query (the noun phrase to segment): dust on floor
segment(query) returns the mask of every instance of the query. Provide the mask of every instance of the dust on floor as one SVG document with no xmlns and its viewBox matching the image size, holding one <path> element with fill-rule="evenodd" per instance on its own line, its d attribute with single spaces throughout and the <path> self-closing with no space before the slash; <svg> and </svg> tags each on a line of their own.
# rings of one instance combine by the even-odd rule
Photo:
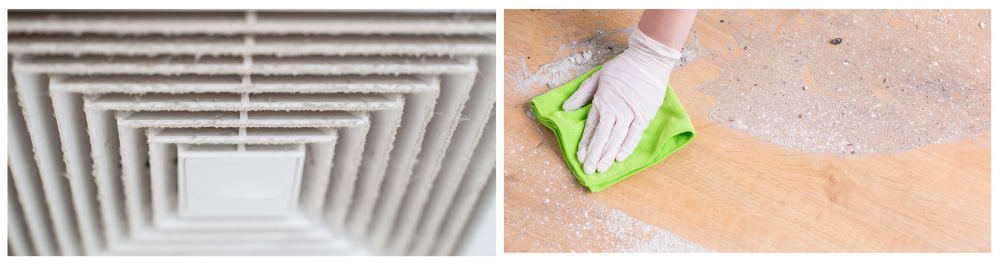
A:
<svg viewBox="0 0 1000 265">
<path fill-rule="evenodd" d="M 719 103 L 702 108 L 714 119 L 767 140 L 800 150 L 841 155 L 854 155 L 903 152 L 927 145 L 977 137 L 990 129 L 990 31 L 979 26 L 981 22 L 989 23 L 989 13 L 969 10 L 892 10 L 767 12 L 762 19 L 751 19 L 742 9 L 722 13 L 713 29 L 731 34 L 737 46 L 700 48 L 704 54 L 720 63 L 720 76 L 713 81 L 693 88 L 712 97 Z M 842 43 L 833 45 L 834 38 L 841 38 Z"/>
<path fill-rule="evenodd" d="M 553 146 L 557 147 L 553 142 L 548 145 L 528 143 L 525 133 L 539 134 L 544 142 L 545 133 L 552 133 L 537 122 L 526 102 L 538 95 L 567 82 L 620 54 L 627 46 L 610 38 L 614 34 L 629 34 L 633 28 L 625 28 L 620 30 L 600 32 L 581 41 L 561 45 L 558 51 L 582 50 L 550 63 L 540 66 L 536 72 L 529 71 L 523 59 L 519 59 L 519 67 L 505 69 L 505 93 L 521 98 L 524 116 L 518 115 L 519 119 L 529 119 L 537 131 L 506 131 L 505 144 L 506 160 L 516 157 L 519 161 L 544 160 L 541 168 L 524 168 L 504 167 L 505 191 L 523 190 L 528 192 L 517 195 L 519 200 L 508 200 L 505 193 L 505 216 L 526 216 L 511 224 L 522 229 L 505 229 L 505 239 L 520 239 L 519 245 L 507 245 L 505 251 L 510 252 L 713 252 L 667 231 L 637 220 L 623 213 L 600 204 L 587 197 L 591 193 L 581 186 L 567 169 L 563 161 L 555 158 L 561 157 Z M 524 243 L 538 238 L 524 234 L 552 233 L 560 243 L 544 242 Z"/>
</svg>

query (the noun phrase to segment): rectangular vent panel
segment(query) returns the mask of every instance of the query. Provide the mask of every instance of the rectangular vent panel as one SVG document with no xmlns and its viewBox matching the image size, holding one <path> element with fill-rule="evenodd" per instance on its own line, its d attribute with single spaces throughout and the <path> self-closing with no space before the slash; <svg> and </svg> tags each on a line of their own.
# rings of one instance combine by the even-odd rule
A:
<svg viewBox="0 0 1000 265">
<path fill-rule="evenodd" d="M 8 13 L 8 209 L 8 243 L 13 255 L 451 255 L 487 179 L 495 168 L 495 13 L 274 12 L 270 11 L 214 12 L 12 11 Z"/>
</svg>

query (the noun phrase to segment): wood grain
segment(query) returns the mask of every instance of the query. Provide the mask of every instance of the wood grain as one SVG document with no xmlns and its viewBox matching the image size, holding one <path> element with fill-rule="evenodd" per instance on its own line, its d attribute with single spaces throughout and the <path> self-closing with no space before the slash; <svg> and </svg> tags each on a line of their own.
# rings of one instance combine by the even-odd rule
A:
<svg viewBox="0 0 1000 265">
<path fill-rule="evenodd" d="M 811 153 L 773 143 L 715 121 L 700 109 L 715 104 L 717 100 L 692 88 L 718 78 L 720 66 L 734 55 L 707 53 L 694 62 L 674 70 L 671 81 L 698 132 L 693 142 L 663 161 L 599 193 L 588 193 L 565 168 L 552 132 L 524 114 L 532 97 L 548 90 L 543 84 L 523 89 L 505 83 L 504 239 L 506 252 L 569 251 L 563 245 L 586 251 L 607 251 L 628 238 L 609 240 L 564 235 L 566 223 L 533 221 L 545 216 L 557 216 L 551 205 L 563 202 L 562 207 L 596 207 L 592 203 L 619 211 L 648 224 L 667 230 L 709 249 L 724 252 L 991 252 L 990 134 L 942 144 L 932 144 L 901 153 L 853 156 Z M 505 64 L 507 73 L 524 65 L 531 73 L 543 64 L 559 60 L 579 50 L 559 49 L 561 44 L 583 40 L 599 30 L 612 31 L 636 25 L 641 10 L 505 10 Z M 738 45 L 718 21 L 731 11 L 701 10 L 695 23 L 704 51 Z M 793 10 L 772 11 L 742 10 L 739 16 L 727 16 L 726 20 L 766 18 L 797 19 Z M 910 27 L 902 19 L 886 16 L 877 19 L 896 28 Z M 536 187 L 563 187 L 546 192 L 547 202 L 539 202 Z M 831 26 L 803 21 L 794 23 L 823 30 Z M 607 224 L 600 215 L 587 217 L 596 225 Z M 613 37 L 623 44 L 628 33 Z M 989 10 L 981 15 L 989 26 Z M 989 48 L 988 38 L 977 41 Z M 767 33 L 780 35 L 780 28 Z M 933 15 L 931 9 L 920 15 Z M 990 104 L 988 95 L 983 104 Z M 586 240 L 602 242 L 590 244 Z"/>
</svg>

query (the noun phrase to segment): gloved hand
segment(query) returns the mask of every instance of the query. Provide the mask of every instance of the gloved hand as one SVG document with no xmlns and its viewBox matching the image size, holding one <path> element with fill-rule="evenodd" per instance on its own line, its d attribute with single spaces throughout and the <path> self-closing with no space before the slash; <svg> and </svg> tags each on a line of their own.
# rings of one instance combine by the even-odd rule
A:
<svg viewBox="0 0 1000 265">
<path fill-rule="evenodd" d="M 682 54 L 646 36 L 636 27 L 629 39 L 629 48 L 618 57 L 606 63 L 603 68 L 584 81 L 579 88 L 563 105 L 563 111 L 574 111 L 593 101 L 593 106 L 590 110 L 577 155 L 578 159 L 584 166 L 584 172 L 589 175 L 595 172 L 605 172 L 611 167 L 613 160 L 621 162 L 631 155 L 641 138 L 644 131 L 659 109 L 664 99 L 671 69 Z"/>
</svg>

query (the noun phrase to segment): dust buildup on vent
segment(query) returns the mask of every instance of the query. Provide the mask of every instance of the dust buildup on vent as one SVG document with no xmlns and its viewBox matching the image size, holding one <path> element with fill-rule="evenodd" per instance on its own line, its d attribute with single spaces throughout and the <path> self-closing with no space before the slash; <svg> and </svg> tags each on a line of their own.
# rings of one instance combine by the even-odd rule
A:
<svg viewBox="0 0 1000 265">
<path fill-rule="evenodd" d="M 478 161 L 495 161 L 494 152 L 472 152 L 495 102 L 492 66 L 495 49 L 495 14 L 473 13 L 224 12 L 111 12 L 43 11 L 9 13 L 10 89 L 12 117 L 26 116 L 33 130 L 18 138 L 39 148 L 15 148 L 20 158 L 10 160 L 18 180 L 52 179 L 44 189 L 22 188 L 31 222 L 24 222 L 34 234 L 10 239 L 20 255 L 317 255 L 414 254 L 412 230 L 393 229 L 396 212 L 405 212 L 411 228 L 428 216 L 419 207 L 447 209 L 453 204 L 470 205 L 482 192 L 477 189 L 460 198 L 447 197 L 428 201 L 430 188 L 453 185 L 468 178 L 487 179 L 490 173 L 480 169 L 475 176 L 434 181 L 442 167 L 454 172 Z M 209 218 L 189 218 L 184 209 L 210 209 L 216 200 L 198 200 L 195 206 L 184 204 L 191 187 L 178 174 L 218 176 L 242 170 L 251 171 L 222 189 L 229 200 L 260 199 L 258 204 L 241 201 L 229 205 L 263 208 L 265 203 L 275 203 L 267 218 L 232 218 L 232 212 L 248 213 L 230 206 L 230 215 L 211 213 Z M 191 160 L 178 159 L 182 146 L 212 150 L 214 158 L 247 161 L 248 152 L 256 154 L 254 166 L 231 166 L 225 170 L 205 160 L 196 171 L 189 168 Z M 431 247 L 420 253 L 453 254 L 455 241 L 465 241 L 463 232 L 419 238 Z M 270 185 L 264 179 L 288 180 L 287 176 L 300 176 L 280 202 L 254 190 L 289 190 L 283 185 Z M 275 166 L 275 153 L 296 151 L 282 160 L 295 160 L 294 174 Z M 27 174 L 15 168 L 63 168 L 70 174 Z M 393 239 L 396 249 L 367 244 L 376 232 Z M 466 227 L 468 220 L 448 217 L 434 222 Z M 419 205 L 382 203 L 405 197 Z M 445 152 L 454 149 L 471 150 L 453 158 Z M 369 223 L 384 222 L 388 229 L 374 231 Z M 428 185 L 407 186 L 412 175 Z M 372 220 L 375 211 L 386 213 L 385 218 Z M 381 186 L 399 187 L 393 192 L 382 192 Z M 52 224 L 33 221 L 39 218 L 52 220 Z M 40 167 L 35 158 L 39 156 L 47 167 Z M 360 225 L 349 226 L 347 221 L 356 219 Z M 34 238 L 37 246 L 25 246 Z"/>
</svg>

